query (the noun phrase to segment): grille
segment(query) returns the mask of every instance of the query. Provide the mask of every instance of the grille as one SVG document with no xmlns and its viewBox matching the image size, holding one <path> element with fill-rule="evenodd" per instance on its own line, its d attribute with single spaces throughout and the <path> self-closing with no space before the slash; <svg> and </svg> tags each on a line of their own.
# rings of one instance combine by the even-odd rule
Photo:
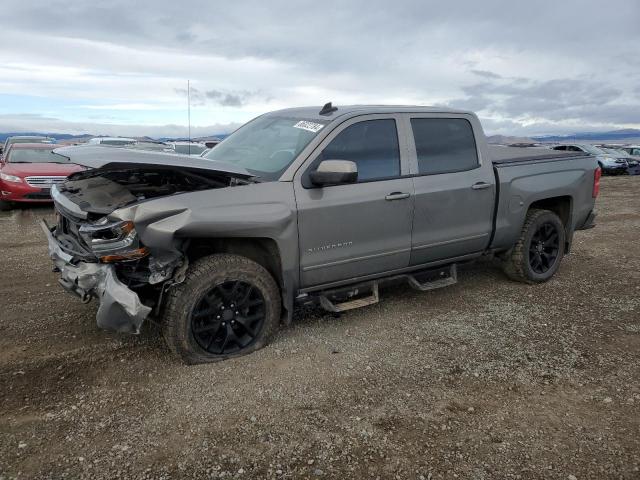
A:
<svg viewBox="0 0 640 480">
<path fill-rule="evenodd" d="M 51 199 L 51 197 L 47 190 L 43 191 L 45 192 L 33 193 L 29 193 L 24 195 L 23 198 L 27 199 L 38 200 Z"/>
<path fill-rule="evenodd" d="M 45 188 L 49 188 L 55 184 L 61 184 L 66 180 L 66 176 L 29 176 L 25 178 L 28 185 L 35 187 Z"/>
</svg>

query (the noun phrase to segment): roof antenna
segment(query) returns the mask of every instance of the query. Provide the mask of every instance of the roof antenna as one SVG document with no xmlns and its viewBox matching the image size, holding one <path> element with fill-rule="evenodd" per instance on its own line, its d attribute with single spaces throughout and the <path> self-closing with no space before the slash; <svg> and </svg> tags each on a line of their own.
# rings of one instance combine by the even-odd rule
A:
<svg viewBox="0 0 640 480">
<path fill-rule="evenodd" d="M 187 90 L 188 112 L 188 155 L 191 155 L 190 149 L 191 147 L 191 134 L 190 113 L 190 80 L 187 80 Z"/>
<path fill-rule="evenodd" d="M 333 112 L 338 110 L 338 108 L 332 106 L 332 102 L 329 102 L 324 105 L 319 113 L 319 115 L 328 115 L 332 113 Z"/>
</svg>

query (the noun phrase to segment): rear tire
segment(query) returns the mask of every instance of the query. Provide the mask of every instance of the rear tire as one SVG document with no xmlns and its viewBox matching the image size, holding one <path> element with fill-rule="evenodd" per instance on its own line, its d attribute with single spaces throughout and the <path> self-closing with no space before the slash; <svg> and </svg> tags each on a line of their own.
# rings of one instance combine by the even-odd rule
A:
<svg viewBox="0 0 640 480">
<path fill-rule="evenodd" d="M 171 289 L 168 296 L 163 325 L 163 334 L 168 347 L 187 364 L 214 362 L 245 355 L 265 346 L 277 329 L 280 321 L 281 299 L 278 287 L 270 273 L 262 266 L 246 257 L 228 254 L 215 254 L 198 260 L 192 264 L 187 272 L 184 282 Z"/>
<path fill-rule="evenodd" d="M 566 236 L 564 224 L 556 214 L 548 210 L 532 209 L 527 214 L 519 239 L 509 253 L 503 265 L 504 272 L 513 280 L 528 283 L 541 283 L 549 280 L 558 270 L 565 251 L 565 240 Z"/>
</svg>

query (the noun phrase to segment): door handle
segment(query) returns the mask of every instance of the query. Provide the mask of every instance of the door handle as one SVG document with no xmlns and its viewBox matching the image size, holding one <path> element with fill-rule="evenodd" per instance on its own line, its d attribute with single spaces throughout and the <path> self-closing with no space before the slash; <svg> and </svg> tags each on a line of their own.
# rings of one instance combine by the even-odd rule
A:
<svg viewBox="0 0 640 480">
<path fill-rule="evenodd" d="M 411 197 L 409 193 L 398 192 L 394 192 L 385 196 L 385 200 L 390 201 L 404 199 Z"/>
<path fill-rule="evenodd" d="M 493 185 L 492 184 L 485 182 L 479 182 L 472 185 L 471 188 L 475 190 L 479 190 L 489 188 Z"/>
</svg>

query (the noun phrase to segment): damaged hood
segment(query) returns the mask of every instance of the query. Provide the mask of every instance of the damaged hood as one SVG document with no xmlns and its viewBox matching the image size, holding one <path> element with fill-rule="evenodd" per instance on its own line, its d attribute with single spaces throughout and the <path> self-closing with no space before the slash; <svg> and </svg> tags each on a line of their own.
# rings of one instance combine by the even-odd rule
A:
<svg viewBox="0 0 640 480">
<path fill-rule="evenodd" d="M 52 188 L 51 195 L 58 209 L 64 211 L 77 218 L 87 219 L 89 214 L 104 216 L 121 207 L 156 198 L 197 191 L 246 185 L 255 182 L 254 176 L 243 168 L 222 162 L 188 156 L 101 146 L 78 146 L 55 149 L 54 153 L 68 158 L 71 163 L 90 168 L 70 175 L 65 182 Z"/>
<path fill-rule="evenodd" d="M 249 178 L 254 176 L 244 168 L 223 162 L 211 160 L 205 158 L 186 155 L 170 154 L 159 152 L 136 150 L 123 148 L 99 146 L 71 146 L 54 149 L 54 153 L 65 157 L 72 163 L 90 168 L 117 169 L 135 168 L 141 166 L 157 166 L 173 168 L 184 168 L 229 174 L 237 178 Z"/>
</svg>

